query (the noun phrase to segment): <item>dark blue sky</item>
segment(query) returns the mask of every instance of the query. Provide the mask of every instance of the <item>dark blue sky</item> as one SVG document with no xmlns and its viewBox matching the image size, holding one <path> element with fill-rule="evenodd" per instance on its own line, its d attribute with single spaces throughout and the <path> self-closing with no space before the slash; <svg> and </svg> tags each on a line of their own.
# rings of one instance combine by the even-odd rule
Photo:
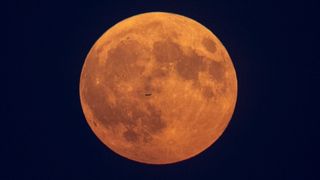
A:
<svg viewBox="0 0 320 180">
<path fill-rule="evenodd" d="M 319 107 L 320 77 L 319 64 L 319 4 L 314 1 L 251 1 L 234 2 L 218 1 L 164 1 L 98 1 L 53 2 L 35 1 L 7 1 L 5 7 L 5 20 L 2 24 L 5 31 L 3 44 L 6 48 L 1 60 L 1 70 L 4 74 L 5 80 L 1 87 L 5 92 L 1 104 L 2 122 L 0 155 L 0 179 L 127 179 L 255 179 L 309 179 L 319 179 Z M 78 86 L 82 65 L 89 50 L 93 44 L 106 30 L 119 21 L 136 14 L 152 11 L 160 11 L 177 13 L 195 19 L 213 31 L 220 39 L 228 50 L 237 71 L 239 91 L 238 100 L 233 118 L 222 137 L 210 148 L 196 157 L 180 163 L 163 166 L 146 165 L 127 160 L 113 153 L 98 140 L 88 126 L 81 109 Z"/>
</svg>

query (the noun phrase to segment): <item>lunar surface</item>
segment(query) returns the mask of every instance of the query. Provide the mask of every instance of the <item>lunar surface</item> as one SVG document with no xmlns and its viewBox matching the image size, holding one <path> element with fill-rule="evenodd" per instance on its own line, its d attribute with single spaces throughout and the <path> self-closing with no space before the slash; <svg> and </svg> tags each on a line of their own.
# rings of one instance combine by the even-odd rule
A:
<svg viewBox="0 0 320 180">
<path fill-rule="evenodd" d="M 115 153 L 132 160 L 149 164 L 166 164 L 185 160 L 202 152 L 216 141 L 226 128 L 232 116 L 237 98 L 237 80 L 235 70 L 227 51 L 215 35 L 202 25 L 191 19 L 180 15 L 169 13 L 154 12 L 137 15 L 124 20 L 115 25 L 105 32 L 96 42 L 88 54 L 82 69 L 80 84 L 80 98 L 84 114 L 89 125 L 98 138 Z"/>
</svg>

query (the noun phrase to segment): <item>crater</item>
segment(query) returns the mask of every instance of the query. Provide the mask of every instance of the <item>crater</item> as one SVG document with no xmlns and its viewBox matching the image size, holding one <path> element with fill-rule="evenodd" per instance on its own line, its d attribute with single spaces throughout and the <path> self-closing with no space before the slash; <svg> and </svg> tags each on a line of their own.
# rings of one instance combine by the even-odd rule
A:
<svg viewBox="0 0 320 180">
<path fill-rule="evenodd" d="M 204 38 L 202 41 L 202 43 L 206 50 L 212 53 L 215 53 L 217 49 L 216 46 L 216 44 L 212 39 L 208 38 Z"/>
</svg>

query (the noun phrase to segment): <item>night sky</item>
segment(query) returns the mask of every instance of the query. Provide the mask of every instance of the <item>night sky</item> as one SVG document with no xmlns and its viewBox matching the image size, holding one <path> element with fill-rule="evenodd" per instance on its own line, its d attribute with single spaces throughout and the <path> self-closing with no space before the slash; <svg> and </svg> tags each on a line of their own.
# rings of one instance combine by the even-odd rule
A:
<svg viewBox="0 0 320 180">
<path fill-rule="evenodd" d="M 1 27 L 4 31 L 2 41 L 6 51 L 1 56 L 1 73 L 5 79 L 1 86 L 4 96 L 1 101 L 1 115 L 0 180 L 51 179 L 149 179 L 251 179 L 255 180 L 268 179 L 308 180 L 319 179 L 320 126 L 319 109 L 320 76 L 319 35 L 319 5 L 314 1 L 251 1 L 234 2 L 218 1 L 130 1 L 126 2 L 117 0 L 113 2 L 103 1 L 48 2 L 42 1 L 7 1 L 3 7 L 4 19 Z M 79 84 L 81 69 L 87 54 L 94 43 L 105 31 L 116 23 L 130 16 L 150 11 L 160 11 L 177 13 L 194 19 L 213 31 L 226 47 L 233 61 L 238 76 L 238 100 L 232 120 L 224 133 L 214 145 L 194 158 L 178 163 L 161 166 L 147 165 L 128 160 L 114 153 L 98 140 L 87 124 L 81 108 L 79 93 Z"/>
</svg>

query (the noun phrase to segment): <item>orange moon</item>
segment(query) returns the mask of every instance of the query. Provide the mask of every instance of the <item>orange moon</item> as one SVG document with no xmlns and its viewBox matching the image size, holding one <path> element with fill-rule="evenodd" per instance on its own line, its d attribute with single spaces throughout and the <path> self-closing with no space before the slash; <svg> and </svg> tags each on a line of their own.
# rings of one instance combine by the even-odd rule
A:
<svg viewBox="0 0 320 180">
<path fill-rule="evenodd" d="M 89 125 L 98 138 L 115 153 L 132 160 L 149 164 L 166 164 L 178 162 L 192 157 L 202 152 L 214 143 L 221 135 L 227 126 L 233 114 L 237 97 L 237 80 L 235 70 L 227 51 L 215 35 L 201 24 L 189 18 L 177 14 L 158 12 L 151 12 L 137 15 L 126 19 L 118 23 L 106 31 L 94 44 L 87 56 L 81 73 L 80 84 L 80 98 L 84 114 Z"/>
</svg>

